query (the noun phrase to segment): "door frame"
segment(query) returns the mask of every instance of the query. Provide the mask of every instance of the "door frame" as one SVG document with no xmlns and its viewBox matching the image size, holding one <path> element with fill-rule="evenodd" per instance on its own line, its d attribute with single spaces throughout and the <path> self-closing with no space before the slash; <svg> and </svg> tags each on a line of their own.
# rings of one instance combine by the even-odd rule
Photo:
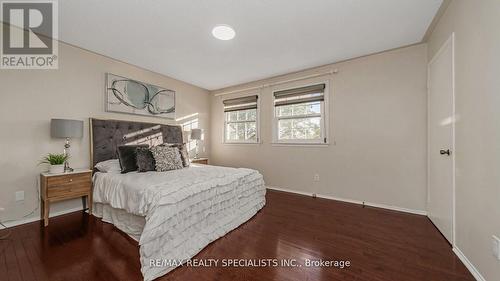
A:
<svg viewBox="0 0 500 281">
<path fill-rule="evenodd" d="M 455 102 L 455 34 L 453 31 L 448 39 L 443 44 L 438 51 L 428 63 L 427 68 L 427 203 L 428 204 L 430 200 L 430 169 L 431 165 L 430 160 L 430 120 L 430 89 L 429 85 L 431 64 L 438 58 L 448 45 L 451 44 L 452 60 L 452 114 L 451 118 L 452 132 L 451 154 L 452 166 L 452 238 L 451 244 L 454 249 L 456 245 L 456 171 L 455 155 L 456 153 L 455 146 L 455 124 L 457 120 Z"/>
</svg>

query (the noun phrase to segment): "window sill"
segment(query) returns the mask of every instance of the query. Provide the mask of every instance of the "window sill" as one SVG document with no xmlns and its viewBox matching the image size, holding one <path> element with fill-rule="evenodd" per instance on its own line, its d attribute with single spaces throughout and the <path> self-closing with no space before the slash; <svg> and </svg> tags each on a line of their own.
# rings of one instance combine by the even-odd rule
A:
<svg viewBox="0 0 500 281">
<path fill-rule="evenodd" d="M 262 143 L 260 142 L 222 142 L 223 145 L 259 145 Z"/>
<path fill-rule="evenodd" d="M 328 143 L 288 143 L 274 142 L 273 141 L 272 146 L 281 146 L 285 147 L 289 146 L 302 147 L 328 147 L 331 145 Z"/>
</svg>

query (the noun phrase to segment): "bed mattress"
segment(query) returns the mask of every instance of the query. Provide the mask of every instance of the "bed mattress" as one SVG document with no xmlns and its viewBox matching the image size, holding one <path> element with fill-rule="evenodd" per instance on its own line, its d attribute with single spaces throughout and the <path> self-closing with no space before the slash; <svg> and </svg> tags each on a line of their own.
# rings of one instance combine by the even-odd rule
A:
<svg viewBox="0 0 500 281">
<path fill-rule="evenodd" d="M 167 266 L 150 266 L 152 261 L 163 260 L 188 260 L 210 243 L 226 234 L 251 218 L 265 205 L 265 188 L 262 174 L 252 169 L 222 167 L 194 164 L 187 168 L 165 172 L 129 173 L 125 174 L 111 173 L 95 173 L 94 178 L 94 201 L 100 210 L 96 213 L 106 221 L 114 223 L 117 227 L 133 237 L 138 238 L 140 248 L 141 270 L 146 281 L 162 276 L 176 267 Z"/>
</svg>

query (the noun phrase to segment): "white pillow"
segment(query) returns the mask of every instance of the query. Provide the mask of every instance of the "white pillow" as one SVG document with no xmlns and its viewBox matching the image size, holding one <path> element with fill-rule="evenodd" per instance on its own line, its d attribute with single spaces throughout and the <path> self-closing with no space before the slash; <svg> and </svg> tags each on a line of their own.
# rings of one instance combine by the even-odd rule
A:
<svg viewBox="0 0 500 281">
<path fill-rule="evenodd" d="M 108 173 L 120 173 L 121 171 L 121 167 L 118 159 L 111 159 L 109 160 L 103 161 L 96 164 L 95 167 L 96 168 L 101 172 Z"/>
</svg>

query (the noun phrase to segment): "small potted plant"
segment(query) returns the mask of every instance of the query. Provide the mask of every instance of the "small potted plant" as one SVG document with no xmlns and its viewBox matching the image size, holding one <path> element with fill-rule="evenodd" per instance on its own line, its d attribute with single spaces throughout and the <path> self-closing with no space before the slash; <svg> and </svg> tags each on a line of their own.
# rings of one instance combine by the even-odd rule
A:
<svg viewBox="0 0 500 281">
<path fill-rule="evenodd" d="M 64 171 L 64 165 L 67 160 L 68 160 L 69 156 L 64 154 L 49 154 L 43 158 L 40 163 L 41 164 L 50 164 L 49 173 L 52 174 L 63 173 Z"/>
</svg>

